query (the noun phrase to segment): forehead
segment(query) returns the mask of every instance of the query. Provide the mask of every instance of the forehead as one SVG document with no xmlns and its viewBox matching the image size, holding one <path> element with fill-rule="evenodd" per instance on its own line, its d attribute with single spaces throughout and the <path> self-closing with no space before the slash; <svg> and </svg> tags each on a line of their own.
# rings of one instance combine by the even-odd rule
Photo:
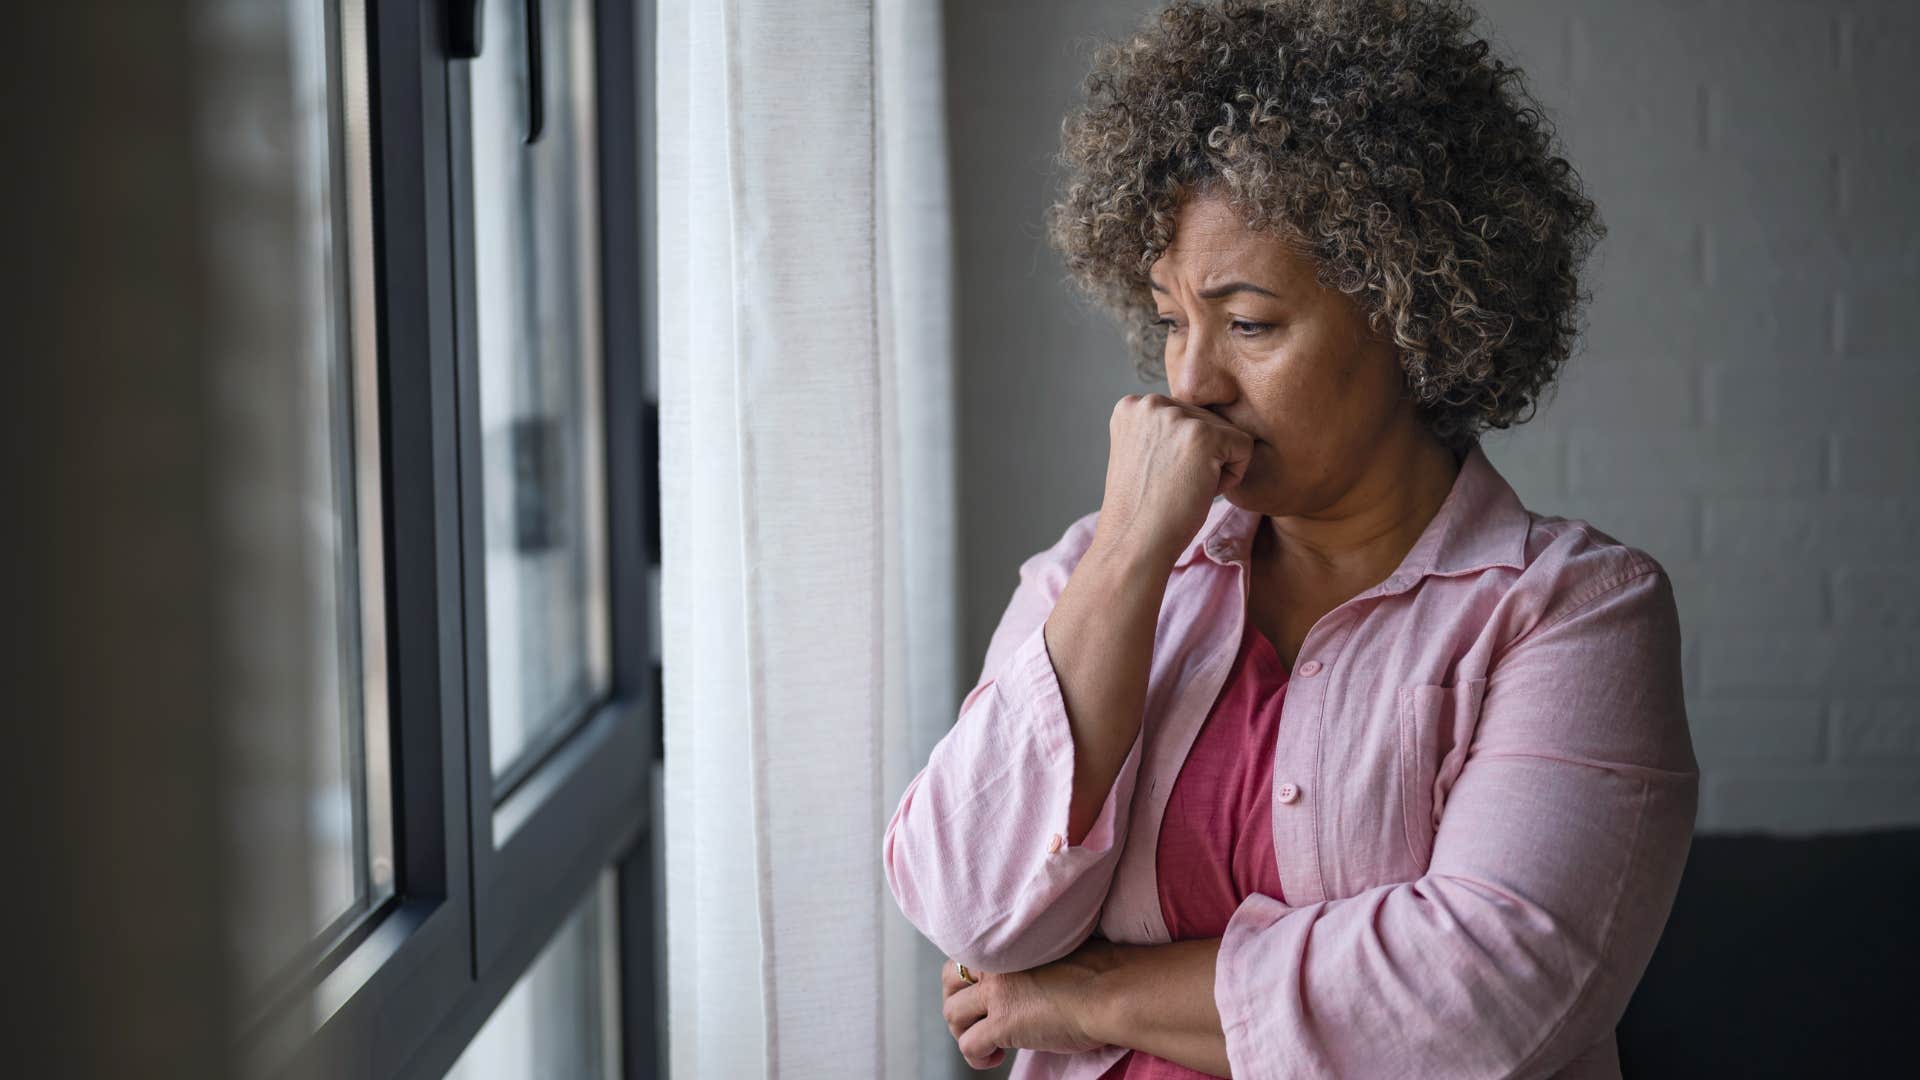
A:
<svg viewBox="0 0 1920 1080">
<path fill-rule="evenodd" d="M 1168 272 L 1205 279 L 1229 273 L 1257 273 L 1272 280 L 1289 281 L 1312 274 L 1311 262 L 1279 233 L 1249 229 L 1241 213 L 1220 196 L 1205 196 L 1188 199 L 1176 212 L 1174 234 L 1168 247 L 1152 265 L 1156 277 Z"/>
</svg>

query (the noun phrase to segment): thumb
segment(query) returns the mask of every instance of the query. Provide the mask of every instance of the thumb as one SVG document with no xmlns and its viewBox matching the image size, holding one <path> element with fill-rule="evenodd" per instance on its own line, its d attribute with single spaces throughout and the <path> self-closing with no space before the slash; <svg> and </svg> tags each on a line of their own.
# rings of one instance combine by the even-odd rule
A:
<svg viewBox="0 0 1920 1080">
<path fill-rule="evenodd" d="M 1233 490 L 1243 480 L 1251 459 L 1251 441 L 1244 445 L 1233 445 L 1226 448 L 1221 457 L 1218 477 L 1214 494 L 1218 495 Z"/>
</svg>

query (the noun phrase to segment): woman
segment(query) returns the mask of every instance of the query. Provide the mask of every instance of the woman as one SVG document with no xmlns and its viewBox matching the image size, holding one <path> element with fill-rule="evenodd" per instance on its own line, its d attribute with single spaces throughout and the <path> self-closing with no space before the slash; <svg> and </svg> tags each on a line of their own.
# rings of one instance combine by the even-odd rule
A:
<svg viewBox="0 0 1920 1080">
<path fill-rule="evenodd" d="M 1468 32 L 1473 13 L 1452 1 L 1175 3 L 1134 40 L 1103 48 L 1064 143 L 1071 178 L 1050 225 L 1077 283 L 1124 319 L 1145 359 L 1163 362 L 1169 393 L 1127 396 L 1113 410 L 1103 504 L 1025 563 L 976 685 L 891 818 L 883 853 L 892 894 L 910 921 L 946 953 L 944 1014 L 968 1063 L 985 1069 L 1019 1047 L 1014 1077 L 1619 1076 L 1612 1032 L 1664 926 L 1690 843 L 1699 780 L 1684 715 L 1676 605 L 1663 567 L 1584 521 L 1530 513 L 1479 449 L 1478 433 L 1524 420 L 1570 350 L 1580 296 L 1576 271 L 1603 230 L 1511 69 Z"/>
</svg>

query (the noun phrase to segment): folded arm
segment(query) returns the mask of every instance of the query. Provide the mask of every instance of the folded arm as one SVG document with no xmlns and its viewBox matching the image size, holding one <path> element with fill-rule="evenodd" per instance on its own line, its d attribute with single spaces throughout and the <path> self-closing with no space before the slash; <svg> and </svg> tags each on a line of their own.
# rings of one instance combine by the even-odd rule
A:
<svg viewBox="0 0 1920 1080">
<path fill-rule="evenodd" d="M 1141 722 L 1154 633 L 1168 568 L 1146 568 L 1107 555 L 1094 541 L 1095 514 L 1074 523 L 1057 545 L 1023 564 L 1020 583 L 992 639 L 979 682 L 963 701 L 957 721 L 907 787 L 886 831 L 882 852 L 890 890 L 907 919 L 948 955 L 987 972 L 1023 971 L 1066 956 L 1093 932 L 1117 864 L 1143 747 Z"/>
<path fill-rule="evenodd" d="M 1100 975 L 1074 1003 L 1086 1032 L 1105 1043 L 1127 1047 L 1213 1076 L 1232 1077 L 1222 1021 L 1213 995 L 1221 938 L 1199 938 L 1149 945 L 1110 945 L 1100 954 Z"/>
</svg>

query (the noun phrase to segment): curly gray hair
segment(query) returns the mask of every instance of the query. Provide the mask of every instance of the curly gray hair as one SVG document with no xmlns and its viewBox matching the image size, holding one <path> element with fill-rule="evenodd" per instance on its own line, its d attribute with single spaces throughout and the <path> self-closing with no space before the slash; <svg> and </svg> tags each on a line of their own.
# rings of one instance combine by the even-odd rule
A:
<svg viewBox="0 0 1920 1080">
<path fill-rule="evenodd" d="M 1315 257 L 1319 283 L 1354 297 L 1375 333 L 1391 333 L 1423 421 L 1441 442 L 1459 451 L 1485 430 L 1528 420 L 1573 345 L 1583 302 L 1578 273 L 1605 230 L 1570 163 L 1556 153 L 1551 123 L 1523 85 L 1523 74 L 1469 31 L 1476 14 L 1463 0 L 1184 0 L 1169 5 L 1134 36 L 1100 46 L 1085 84 L 1086 100 L 1063 121 L 1064 190 L 1047 214 L 1048 233 L 1078 289 L 1122 320 L 1144 378 L 1159 378 L 1165 338 L 1147 282 L 1148 269 L 1170 243 L 1180 203 L 1200 191 L 1219 190 L 1247 215 L 1248 227 L 1281 235 Z"/>
</svg>

